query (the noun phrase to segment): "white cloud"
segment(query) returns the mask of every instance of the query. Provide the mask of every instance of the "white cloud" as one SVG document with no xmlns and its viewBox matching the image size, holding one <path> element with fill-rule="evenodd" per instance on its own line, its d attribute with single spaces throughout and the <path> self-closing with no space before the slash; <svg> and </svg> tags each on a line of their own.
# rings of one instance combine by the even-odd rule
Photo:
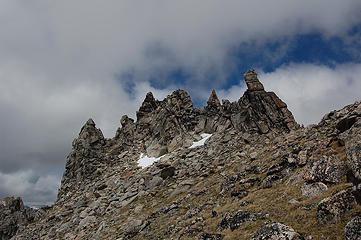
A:
<svg viewBox="0 0 361 240">
<path fill-rule="evenodd" d="M 11 174 L 6 174 L 0 173 L 0 180 L 1 184 L 0 188 L 1 192 L 0 197 L 13 196 L 22 196 L 22 197 L 26 204 L 36 207 L 40 206 L 44 204 L 52 204 L 56 197 L 60 182 L 59 176 L 51 175 L 37 176 L 34 172 L 30 170 L 21 171 Z"/>
</svg>

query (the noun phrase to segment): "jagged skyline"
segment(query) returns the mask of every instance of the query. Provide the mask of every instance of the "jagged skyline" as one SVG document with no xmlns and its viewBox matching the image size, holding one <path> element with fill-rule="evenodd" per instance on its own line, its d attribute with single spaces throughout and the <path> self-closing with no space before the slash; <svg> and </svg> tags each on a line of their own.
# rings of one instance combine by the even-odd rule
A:
<svg viewBox="0 0 361 240">
<path fill-rule="evenodd" d="M 229 1 L 225 2 L 209 1 L 205 4 L 184 1 L 173 3 L 162 1 L 139 3 L 132 1 L 107 1 L 100 4 L 95 1 L 65 1 L 50 3 L 39 1 L 28 2 L 5 0 L 0 3 L 0 25 L 3 33 L 0 37 L 0 110 L 1 119 L 0 197 L 12 195 L 23 197 L 26 204 L 47 204 L 54 201 L 64 168 L 65 159 L 71 148 L 71 140 L 77 136 L 81 127 L 91 116 L 107 137 L 113 137 L 123 113 L 133 118 L 147 92 L 152 91 L 156 99 L 162 99 L 176 89 L 180 88 L 188 91 L 196 107 L 204 106 L 213 88 L 221 99 L 226 98 L 232 101 L 238 99 L 246 89 L 242 75 L 248 68 L 255 68 L 267 91 L 273 91 L 286 102 L 298 122 L 302 124 L 316 123 L 327 112 L 358 100 L 361 87 L 361 56 L 360 52 L 361 4 L 358 0 L 337 1 L 321 0 L 316 4 L 312 1 Z"/>
</svg>

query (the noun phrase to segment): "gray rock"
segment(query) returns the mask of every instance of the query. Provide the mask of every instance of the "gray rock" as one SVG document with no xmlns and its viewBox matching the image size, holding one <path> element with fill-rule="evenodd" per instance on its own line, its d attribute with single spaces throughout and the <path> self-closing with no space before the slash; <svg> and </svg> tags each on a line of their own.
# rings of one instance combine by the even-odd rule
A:
<svg viewBox="0 0 361 240">
<path fill-rule="evenodd" d="M 353 124 L 351 128 L 342 134 L 341 137 L 344 141 L 345 142 L 347 161 L 352 171 L 354 179 L 353 178 L 354 183 L 361 183 L 361 129 L 361 120 L 358 120 L 357 122 Z"/>
<path fill-rule="evenodd" d="M 80 221 L 79 226 L 83 228 L 86 227 L 87 227 L 91 224 L 96 222 L 96 217 L 94 216 L 86 216 L 85 218 Z"/>
<path fill-rule="evenodd" d="M 308 159 L 307 154 L 307 150 L 303 150 L 299 152 L 297 158 L 297 164 L 301 166 L 305 165 L 306 164 Z"/>
<path fill-rule="evenodd" d="M 259 219 L 264 219 L 268 215 L 260 213 L 256 213 L 245 210 L 240 210 L 233 216 L 226 215 L 222 220 L 218 227 L 221 229 L 225 229 L 229 227 L 232 231 L 239 227 L 242 224 L 246 222 L 253 221 L 255 221 Z"/>
<path fill-rule="evenodd" d="M 337 157 L 337 156 L 333 155 L 328 157 L 324 156 L 318 159 L 316 159 L 308 163 L 306 173 L 304 177 L 306 181 L 316 182 L 337 183 L 341 181 L 342 177 L 346 175 L 347 168 L 346 164 L 342 161 Z"/>
<path fill-rule="evenodd" d="M 19 228 L 23 228 L 25 226 L 29 223 L 33 222 L 35 218 L 35 214 L 32 209 L 28 210 L 25 209 L 21 198 L 8 197 L 1 200 L 0 203 L 0 240 L 7 240 L 11 238 L 11 237 L 15 235 Z"/>
<path fill-rule="evenodd" d="M 198 238 L 198 240 L 221 240 L 225 237 L 224 236 L 223 234 L 214 234 L 208 233 L 205 233 L 201 234 Z"/>
<path fill-rule="evenodd" d="M 148 221 L 141 219 L 135 219 L 128 222 L 125 231 L 125 233 L 128 238 L 131 238 L 140 233 L 149 223 Z"/>
<path fill-rule="evenodd" d="M 361 216 L 358 216 L 352 219 L 352 220 L 348 222 L 345 228 L 345 239 L 348 240 L 360 240 L 361 238 Z"/>
<path fill-rule="evenodd" d="M 304 237 L 299 233 L 295 231 L 295 230 L 288 226 L 277 222 L 267 221 L 262 225 L 254 235 L 252 239 L 253 240 L 266 240 L 270 239 L 279 240 L 304 240 Z"/>
<path fill-rule="evenodd" d="M 247 85 L 248 90 L 251 91 L 263 91 L 264 89 L 264 88 L 261 82 L 259 82 L 257 75 L 257 74 L 254 69 L 249 69 L 244 75 L 245 81 Z"/>
<path fill-rule="evenodd" d="M 321 194 L 328 189 L 326 185 L 324 183 L 320 182 L 318 182 L 309 184 L 306 183 L 301 187 L 302 195 L 308 197 L 312 197 L 317 196 Z"/>
<path fill-rule="evenodd" d="M 162 178 L 158 176 L 154 176 L 146 187 L 148 188 L 146 189 L 153 189 L 155 187 L 160 185 L 163 181 L 163 179 Z"/>
<path fill-rule="evenodd" d="M 341 215 L 342 214 L 346 212 L 348 210 L 352 209 L 355 199 L 352 188 L 348 188 L 348 189 L 340 191 L 330 197 L 324 199 L 318 204 L 317 209 L 317 217 L 319 224 L 323 225 L 331 223 L 335 223 L 339 222 Z"/>
</svg>

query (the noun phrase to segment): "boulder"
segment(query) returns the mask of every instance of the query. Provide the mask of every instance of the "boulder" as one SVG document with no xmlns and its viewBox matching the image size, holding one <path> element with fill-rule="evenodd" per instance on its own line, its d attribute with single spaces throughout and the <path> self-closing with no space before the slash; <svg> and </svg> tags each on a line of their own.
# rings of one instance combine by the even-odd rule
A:
<svg viewBox="0 0 361 240">
<path fill-rule="evenodd" d="M 361 215 L 354 218 L 350 221 L 347 224 L 345 228 L 345 239 L 348 240 L 360 240 L 361 238 Z"/>
<path fill-rule="evenodd" d="M 317 182 L 315 183 L 309 183 L 311 184 L 306 183 L 301 187 L 302 195 L 308 197 L 312 197 L 317 196 L 321 194 L 329 188 L 323 183 L 321 182 Z"/>
<path fill-rule="evenodd" d="M 339 183 L 346 174 L 347 170 L 346 162 L 341 161 L 337 156 L 333 155 L 328 157 L 327 156 L 323 156 L 320 158 L 309 162 L 307 166 L 306 172 L 304 178 L 306 181 L 313 182 L 337 183 Z"/>
<path fill-rule="evenodd" d="M 242 224 L 246 222 L 253 221 L 255 221 L 259 219 L 263 219 L 266 218 L 267 214 L 257 213 L 245 210 L 240 210 L 234 215 L 233 216 L 227 215 L 224 217 L 219 225 L 220 230 L 221 229 L 225 229 L 229 227 L 232 231 L 239 227 Z"/>
<path fill-rule="evenodd" d="M 223 234 L 214 234 L 208 233 L 205 233 L 201 234 L 198 238 L 198 240 L 221 240 L 225 237 L 224 236 Z"/>
<path fill-rule="evenodd" d="M 317 217 L 319 224 L 323 225 L 331 223 L 338 223 L 340 219 L 340 216 L 348 210 L 352 209 L 355 199 L 352 188 L 348 188 L 348 189 L 340 191 L 330 197 L 328 197 L 324 199 L 318 204 L 317 209 Z"/>
<path fill-rule="evenodd" d="M 267 221 L 262 225 L 254 235 L 252 239 L 253 240 L 270 240 L 268 239 L 275 240 L 304 240 L 304 237 L 299 233 L 295 231 L 295 230 L 288 226 L 277 222 Z"/>
</svg>

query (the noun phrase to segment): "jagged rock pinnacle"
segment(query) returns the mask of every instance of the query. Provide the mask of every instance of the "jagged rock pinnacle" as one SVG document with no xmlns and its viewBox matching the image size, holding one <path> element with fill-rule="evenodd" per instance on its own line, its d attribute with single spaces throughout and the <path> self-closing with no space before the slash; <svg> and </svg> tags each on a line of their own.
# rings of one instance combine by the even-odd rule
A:
<svg viewBox="0 0 361 240">
<path fill-rule="evenodd" d="M 264 90 L 264 86 L 263 85 L 258 79 L 256 71 L 253 69 L 249 69 L 244 75 L 245 81 L 247 85 L 248 90 L 251 91 L 262 91 Z"/>
<path fill-rule="evenodd" d="M 153 92 L 148 92 L 141 106 L 137 112 L 136 113 L 137 118 L 138 120 L 148 113 L 152 112 L 153 111 L 157 108 L 157 102 L 154 97 L 152 93 Z"/>
<path fill-rule="evenodd" d="M 174 110 L 179 109 L 185 109 L 192 108 L 193 106 L 193 104 L 191 98 L 187 92 L 183 90 L 179 89 L 175 91 L 170 95 L 166 97 L 165 101 L 166 103 L 168 108 L 175 108 Z"/>
<path fill-rule="evenodd" d="M 86 123 L 86 125 L 90 125 L 95 126 L 95 121 L 94 123 L 93 119 L 90 118 Z"/>
<path fill-rule="evenodd" d="M 213 89 L 209 98 L 207 102 L 208 106 L 214 106 L 218 107 L 221 106 L 220 102 L 218 98 L 215 90 Z"/>
<path fill-rule="evenodd" d="M 134 123 L 134 120 L 133 119 L 128 117 L 127 115 L 123 115 L 120 121 L 120 122 L 123 128 L 124 127 L 127 125 L 129 124 L 127 123 Z"/>
<path fill-rule="evenodd" d="M 91 119 L 89 119 L 82 128 L 79 135 L 78 139 L 82 139 L 91 144 L 93 144 L 97 142 L 105 140 L 104 139 L 104 137 L 100 129 L 98 129 L 94 126 L 96 126 L 95 122 Z"/>
</svg>

